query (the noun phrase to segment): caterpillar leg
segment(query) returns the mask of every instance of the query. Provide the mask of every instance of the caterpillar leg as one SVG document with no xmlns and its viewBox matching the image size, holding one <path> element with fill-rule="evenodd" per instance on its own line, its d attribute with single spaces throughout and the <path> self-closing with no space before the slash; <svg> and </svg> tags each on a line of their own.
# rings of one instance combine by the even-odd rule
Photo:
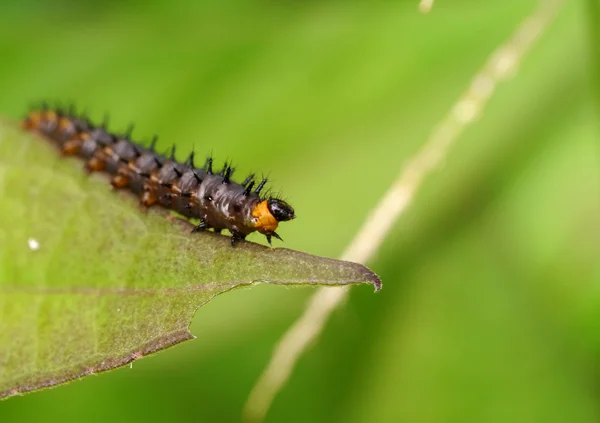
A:
<svg viewBox="0 0 600 423">
<path fill-rule="evenodd" d="M 272 237 L 274 237 L 280 240 L 280 241 L 284 241 L 283 240 L 276 232 L 270 232 L 272 233 L 268 234 L 265 235 L 267 240 L 270 246 L 271 244 L 272 246 Z"/>
<path fill-rule="evenodd" d="M 200 222 L 193 228 L 192 233 L 194 233 L 209 228 L 209 227 L 203 219 L 200 219 Z"/>
<path fill-rule="evenodd" d="M 231 243 L 232 247 L 235 246 L 237 242 L 241 240 L 245 240 L 246 236 L 247 235 L 240 234 L 242 233 L 233 232 L 231 238 Z"/>
</svg>

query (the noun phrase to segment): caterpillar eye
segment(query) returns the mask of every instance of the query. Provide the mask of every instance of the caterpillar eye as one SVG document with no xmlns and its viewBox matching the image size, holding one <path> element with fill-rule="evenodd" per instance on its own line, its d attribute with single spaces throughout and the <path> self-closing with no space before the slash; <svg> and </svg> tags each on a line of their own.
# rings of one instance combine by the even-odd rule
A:
<svg viewBox="0 0 600 423">
<path fill-rule="evenodd" d="M 294 209 L 290 205 L 283 201 L 276 199 L 270 199 L 267 204 L 270 212 L 273 216 L 278 222 L 287 221 L 291 220 L 295 218 Z"/>
</svg>

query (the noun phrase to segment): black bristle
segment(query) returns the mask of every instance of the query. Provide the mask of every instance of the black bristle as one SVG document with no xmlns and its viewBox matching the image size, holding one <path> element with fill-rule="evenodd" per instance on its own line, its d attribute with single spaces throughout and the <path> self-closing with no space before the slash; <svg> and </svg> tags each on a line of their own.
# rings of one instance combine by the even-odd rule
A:
<svg viewBox="0 0 600 423">
<path fill-rule="evenodd" d="M 185 164 L 189 165 L 192 169 L 193 168 L 195 167 L 194 162 L 194 158 L 195 152 L 192 150 L 190 154 L 187 159 L 186 158 Z"/>
<path fill-rule="evenodd" d="M 134 144 L 132 144 L 132 146 L 134 153 L 136 156 L 137 157 L 141 156 L 141 152 L 138 145 Z"/>
<path fill-rule="evenodd" d="M 255 175 L 254 174 L 250 174 L 241 184 L 242 186 L 246 187 L 246 185 L 250 183 L 253 179 Z"/>
<path fill-rule="evenodd" d="M 124 138 L 128 140 L 132 139 L 131 138 L 131 136 L 135 126 L 134 123 L 130 123 L 127 130 L 126 131 L 124 135 Z"/>
<path fill-rule="evenodd" d="M 212 175 L 213 173 L 212 165 L 213 161 L 212 157 L 208 157 L 205 166 L 205 170 L 207 174 Z"/>
<path fill-rule="evenodd" d="M 101 128 L 105 130 L 109 129 L 108 128 L 109 122 L 109 114 L 107 113 L 105 113 L 103 119 L 103 123 L 102 121 Z"/>
<path fill-rule="evenodd" d="M 196 172 L 195 170 L 192 170 L 193 175 L 198 184 L 201 184 L 202 183 L 202 179 L 200 177 Z"/>
<path fill-rule="evenodd" d="M 148 147 L 150 151 L 155 152 L 155 148 L 158 140 L 158 135 L 154 135 L 150 143 L 149 147 Z"/>
<path fill-rule="evenodd" d="M 168 158 L 172 151 L 173 146 L 172 148 L 171 146 L 171 148 L 169 148 L 165 150 L 161 153 L 161 157 L 162 156 L 166 158 Z"/>
<path fill-rule="evenodd" d="M 254 192 L 257 194 L 260 194 L 261 191 L 269 179 L 265 178 L 264 177 Z"/>
<path fill-rule="evenodd" d="M 223 167 L 219 173 L 217 174 L 220 176 L 224 176 L 226 172 L 229 167 L 227 161 L 225 161 Z"/>
<path fill-rule="evenodd" d="M 223 182 L 223 184 L 227 184 L 230 182 L 230 178 L 232 174 L 233 170 L 234 169 L 230 166 L 228 166 L 225 171 Z"/>
<path fill-rule="evenodd" d="M 255 181 L 251 181 L 245 189 L 243 193 L 244 196 L 249 196 L 252 189 L 255 183 Z"/>
</svg>

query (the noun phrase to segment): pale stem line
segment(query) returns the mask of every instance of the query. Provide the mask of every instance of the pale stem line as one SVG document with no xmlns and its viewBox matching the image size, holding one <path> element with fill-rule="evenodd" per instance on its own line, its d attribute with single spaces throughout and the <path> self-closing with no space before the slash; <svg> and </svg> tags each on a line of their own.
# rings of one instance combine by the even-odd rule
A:
<svg viewBox="0 0 600 423">
<path fill-rule="evenodd" d="M 423 13 L 429 13 L 431 10 L 433 6 L 434 0 L 421 0 L 419 4 L 419 10 Z"/>
<path fill-rule="evenodd" d="M 518 63 L 552 20 L 565 0 L 547 0 L 542 2 L 534 12 L 522 22 L 510 38 L 490 55 L 483 67 L 474 77 L 465 93 L 460 97 L 423 146 L 409 161 L 375 209 L 370 214 L 353 240 L 342 255 L 341 259 L 361 263 L 368 262 L 379 248 L 390 229 L 408 207 L 425 177 L 440 166 L 447 156 L 450 148 L 469 124 L 482 112 L 498 83 L 515 73 Z M 346 297 L 348 288 L 322 288 L 312 296 L 303 314 L 284 335 L 275 349 L 271 360 L 252 391 L 244 409 L 244 416 L 247 421 L 258 422 L 263 420 L 274 398 L 288 379 L 298 359 L 308 346 L 321 332 L 329 316 Z"/>
</svg>

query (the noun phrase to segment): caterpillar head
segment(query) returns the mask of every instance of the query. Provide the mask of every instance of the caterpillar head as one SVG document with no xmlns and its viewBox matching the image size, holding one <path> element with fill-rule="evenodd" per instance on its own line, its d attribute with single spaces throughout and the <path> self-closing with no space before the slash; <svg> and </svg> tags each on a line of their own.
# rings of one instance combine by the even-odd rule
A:
<svg viewBox="0 0 600 423">
<path fill-rule="evenodd" d="M 255 226 L 258 231 L 266 235 L 273 234 L 281 221 L 287 221 L 296 217 L 293 209 L 290 205 L 283 201 L 275 198 L 271 198 L 260 202 L 254 208 L 252 215 L 255 220 Z"/>
<path fill-rule="evenodd" d="M 295 218 L 294 209 L 290 205 L 283 201 L 275 198 L 270 198 L 272 199 L 267 200 L 267 206 L 269 211 L 274 218 L 278 222 L 287 221 L 291 220 Z"/>
</svg>

